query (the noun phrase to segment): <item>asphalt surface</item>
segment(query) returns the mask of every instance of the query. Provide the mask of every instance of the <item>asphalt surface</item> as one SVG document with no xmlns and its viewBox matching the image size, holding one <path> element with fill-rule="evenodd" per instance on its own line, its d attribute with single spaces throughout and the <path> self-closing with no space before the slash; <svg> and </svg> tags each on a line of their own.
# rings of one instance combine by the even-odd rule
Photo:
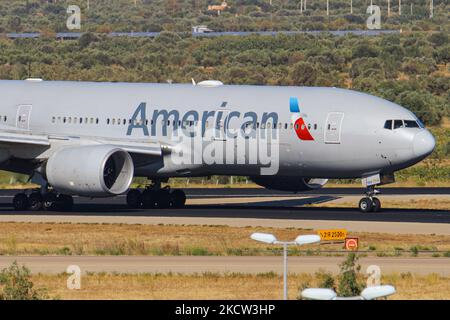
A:
<svg viewBox="0 0 450 320">
<path fill-rule="evenodd" d="M 287 197 L 291 196 L 294 197 L 303 196 L 338 196 L 363 195 L 365 189 L 361 187 L 353 187 L 349 188 L 324 188 L 297 193 L 288 192 L 258 188 L 183 188 L 183 190 L 189 198 L 231 197 L 247 197 L 251 196 L 256 197 L 275 197 L 280 196 Z M 420 187 L 394 188 L 385 187 L 378 189 L 381 191 L 381 195 L 450 195 L 450 187 L 430 187 L 424 188 Z M 21 190 L 0 190 L 0 197 L 14 196 L 14 195 Z"/>
<path fill-rule="evenodd" d="M 11 205 L 12 197 L 18 191 L 10 190 L 0 191 L 0 217 L 7 215 L 21 216 L 26 215 L 82 216 L 89 217 L 97 216 L 110 217 L 117 217 L 122 216 L 133 217 L 228 218 L 269 219 L 312 220 L 393 222 L 438 223 L 450 224 L 450 210 L 414 209 L 385 209 L 381 212 L 363 214 L 356 208 L 342 208 L 298 207 L 305 203 L 305 196 L 309 202 L 319 202 L 330 197 L 361 194 L 362 188 L 326 188 L 296 195 L 263 189 L 185 189 L 189 199 L 211 198 L 213 204 L 215 198 L 219 204 L 221 198 L 257 197 L 261 200 L 255 203 L 189 205 L 182 209 L 162 209 L 136 210 L 127 208 L 124 197 L 95 199 L 81 198 L 76 197 L 73 212 L 46 212 L 35 213 L 28 211 L 13 211 Z M 383 194 L 390 195 L 450 195 L 450 188 L 382 188 Z M 273 200 L 265 201 L 265 197 L 283 197 L 283 200 Z"/>
<path fill-rule="evenodd" d="M 104 256 L 100 257 L 94 256 L 72 256 L 50 257 L 46 256 L 32 257 L 16 257 L 0 256 L 0 268 L 5 268 L 15 261 L 28 267 L 32 273 L 55 274 L 64 273 L 69 265 L 76 265 L 80 267 L 82 273 L 90 272 L 129 273 L 169 273 L 167 272 L 190 274 L 208 272 L 235 272 L 252 274 L 270 272 L 283 273 L 283 262 L 280 256 L 232 256 L 222 257 L 200 256 L 157 256 L 153 257 L 145 256 Z M 394 257 L 362 257 L 358 262 L 362 267 L 362 273 L 371 265 L 379 266 L 383 274 L 398 273 L 427 274 L 434 273 L 444 276 L 450 276 L 450 258 Z M 312 273 L 322 270 L 334 273 L 339 273 L 339 264 L 343 261 L 342 257 L 289 256 L 289 273 Z"/>
</svg>

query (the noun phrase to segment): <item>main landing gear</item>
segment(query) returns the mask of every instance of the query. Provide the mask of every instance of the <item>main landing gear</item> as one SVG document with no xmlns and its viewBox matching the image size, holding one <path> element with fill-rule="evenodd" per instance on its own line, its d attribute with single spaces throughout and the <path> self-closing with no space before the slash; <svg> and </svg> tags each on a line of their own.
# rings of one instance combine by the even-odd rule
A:
<svg viewBox="0 0 450 320">
<path fill-rule="evenodd" d="M 369 186 L 366 193 L 366 197 L 362 198 L 359 203 L 359 208 L 363 213 L 372 212 L 377 212 L 381 211 L 381 202 L 377 197 L 373 197 L 381 192 L 375 189 L 375 186 Z"/>
<path fill-rule="evenodd" d="M 42 194 L 40 190 L 34 191 L 28 196 L 26 192 L 20 193 L 15 195 L 13 199 L 13 206 L 16 211 L 30 211 L 53 210 L 70 211 L 73 206 L 73 197 L 68 195 L 58 194 L 55 192 L 50 192 Z"/>
<path fill-rule="evenodd" d="M 127 205 L 131 208 L 135 209 L 142 208 L 148 209 L 157 208 L 183 208 L 186 202 L 186 197 L 185 193 L 181 190 L 177 189 L 173 190 L 168 187 L 161 188 L 156 184 L 148 187 L 141 192 L 140 190 L 136 189 L 132 189 L 128 192 L 127 197 Z"/>
</svg>

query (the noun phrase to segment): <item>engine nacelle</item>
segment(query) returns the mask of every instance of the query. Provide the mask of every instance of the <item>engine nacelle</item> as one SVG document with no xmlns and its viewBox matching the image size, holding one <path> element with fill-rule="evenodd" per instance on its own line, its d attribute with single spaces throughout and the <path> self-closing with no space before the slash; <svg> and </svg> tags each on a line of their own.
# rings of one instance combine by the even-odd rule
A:
<svg viewBox="0 0 450 320">
<path fill-rule="evenodd" d="M 127 191 L 131 184 L 134 174 L 134 167 L 131 156 L 125 151 L 117 147 L 106 145 L 94 145 L 90 146 L 70 147 L 59 150 L 48 159 L 45 172 L 49 184 L 60 193 L 71 195 L 76 195 L 94 197 L 104 197 L 118 195 Z"/>
<path fill-rule="evenodd" d="M 265 188 L 274 190 L 295 192 L 306 191 L 322 188 L 328 181 L 328 179 L 316 179 L 293 177 L 267 176 L 259 176 L 250 178 L 257 184 Z"/>
</svg>

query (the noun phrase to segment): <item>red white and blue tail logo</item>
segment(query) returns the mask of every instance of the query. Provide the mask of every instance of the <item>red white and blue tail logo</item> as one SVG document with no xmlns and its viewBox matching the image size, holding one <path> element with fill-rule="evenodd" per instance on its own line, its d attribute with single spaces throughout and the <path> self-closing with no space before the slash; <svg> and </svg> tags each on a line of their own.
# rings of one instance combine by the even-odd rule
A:
<svg viewBox="0 0 450 320">
<path fill-rule="evenodd" d="M 292 121 L 294 124 L 294 129 L 297 135 L 300 140 L 309 141 L 314 141 L 313 137 L 310 133 L 306 124 L 304 120 L 301 116 L 298 98 L 294 97 L 290 97 L 290 110 L 293 115 L 292 116 Z"/>
</svg>

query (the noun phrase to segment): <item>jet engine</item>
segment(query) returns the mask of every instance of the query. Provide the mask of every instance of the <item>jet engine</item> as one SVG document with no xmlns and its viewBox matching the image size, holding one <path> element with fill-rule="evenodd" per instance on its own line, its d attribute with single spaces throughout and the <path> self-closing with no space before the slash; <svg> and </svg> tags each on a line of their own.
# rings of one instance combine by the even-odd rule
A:
<svg viewBox="0 0 450 320">
<path fill-rule="evenodd" d="M 132 181 L 134 173 L 134 166 L 131 157 L 128 152 L 116 147 L 107 145 L 89 145 L 91 146 L 68 147 L 60 150 L 55 153 L 48 159 L 45 171 L 48 183 L 58 192 L 69 195 L 76 195 L 94 197 L 102 197 L 113 196 L 121 194 L 128 190 Z"/>
<path fill-rule="evenodd" d="M 328 179 L 317 179 L 294 177 L 267 176 L 250 177 L 257 184 L 265 188 L 275 190 L 295 192 L 307 191 L 322 188 L 328 181 Z"/>
</svg>

